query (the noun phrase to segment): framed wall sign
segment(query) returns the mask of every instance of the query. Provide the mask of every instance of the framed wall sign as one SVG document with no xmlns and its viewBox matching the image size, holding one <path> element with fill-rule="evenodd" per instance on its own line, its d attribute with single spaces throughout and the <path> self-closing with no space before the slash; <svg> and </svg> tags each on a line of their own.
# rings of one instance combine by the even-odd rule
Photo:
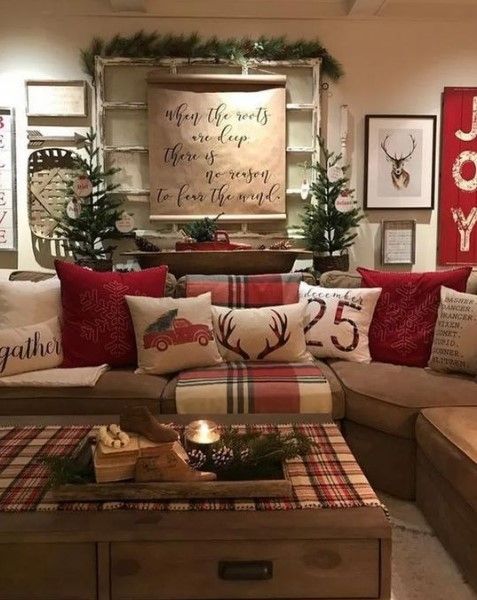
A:
<svg viewBox="0 0 477 600">
<path fill-rule="evenodd" d="M 286 77 L 281 75 L 166 75 L 162 72 L 152 72 L 148 78 L 150 213 L 151 220 L 174 220 L 181 221 L 224 213 L 223 220 L 286 219 Z"/>
<path fill-rule="evenodd" d="M 0 108 L 0 251 L 15 251 L 17 247 L 16 194 L 15 153 L 15 128 L 14 113 L 13 109 L 7 108 Z"/>
<path fill-rule="evenodd" d="M 449 87 L 444 89 L 442 109 L 440 193 L 438 239 L 438 265 L 477 265 L 477 88 L 459 88 Z"/>
<path fill-rule="evenodd" d="M 382 265 L 411 265 L 415 263 L 415 246 L 416 224 L 415 220 L 383 220 L 381 224 L 381 239 L 382 261 Z"/>
<path fill-rule="evenodd" d="M 365 121 L 365 197 L 364 208 L 369 209 L 432 209 L 434 204 L 435 155 L 436 135 L 436 116 L 428 115 L 367 115 Z"/>
<path fill-rule="evenodd" d="M 85 80 L 65 81 L 26 81 L 27 117 L 86 117 L 88 114 L 88 103 L 87 84 Z"/>
</svg>

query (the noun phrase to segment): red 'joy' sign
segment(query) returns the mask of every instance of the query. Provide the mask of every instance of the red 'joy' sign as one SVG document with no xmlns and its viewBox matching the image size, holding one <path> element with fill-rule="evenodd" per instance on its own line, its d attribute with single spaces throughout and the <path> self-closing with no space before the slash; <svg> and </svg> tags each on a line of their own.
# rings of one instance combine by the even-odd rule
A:
<svg viewBox="0 0 477 600">
<path fill-rule="evenodd" d="M 442 124 L 439 226 L 439 238 L 438 265 L 477 265 L 477 88 L 445 88 L 443 96 Z"/>
</svg>

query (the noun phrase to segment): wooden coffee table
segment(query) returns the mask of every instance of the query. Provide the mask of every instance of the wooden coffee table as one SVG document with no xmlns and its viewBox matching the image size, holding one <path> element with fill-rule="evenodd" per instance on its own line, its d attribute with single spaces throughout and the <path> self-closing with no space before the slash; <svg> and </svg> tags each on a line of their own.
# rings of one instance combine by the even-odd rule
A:
<svg viewBox="0 0 477 600">
<path fill-rule="evenodd" d="M 0 512 L 0 599 L 5 600 L 46 600 L 89 599 L 101 600 L 316 599 L 388 599 L 390 595 L 391 526 L 383 510 L 380 506 L 362 506 L 353 508 L 332 508 L 281 510 L 95 510 L 76 512 Z M 99 418 L 82 417 L 83 422 L 92 423 Z M 74 419 L 69 417 L 61 420 L 67 425 Z M 35 425 L 46 419 L 31 418 Z M 17 424 L 26 420 L 12 419 Z"/>
</svg>

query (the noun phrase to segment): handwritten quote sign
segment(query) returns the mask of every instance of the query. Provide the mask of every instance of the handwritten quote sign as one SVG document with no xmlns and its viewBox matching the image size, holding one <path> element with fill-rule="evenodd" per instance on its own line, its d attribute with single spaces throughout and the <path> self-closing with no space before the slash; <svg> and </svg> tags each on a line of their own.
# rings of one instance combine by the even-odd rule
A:
<svg viewBox="0 0 477 600">
<path fill-rule="evenodd" d="M 151 191 L 151 219 L 179 218 L 188 215 L 214 215 L 222 212 L 228 215 L 253 217 L 260 215 L 285 216 L 285 88 L 246 92 L 195 92 L 154 87 L 149 88 L 149 129 L 150 133 L 149 156 Z"/>
</svg>

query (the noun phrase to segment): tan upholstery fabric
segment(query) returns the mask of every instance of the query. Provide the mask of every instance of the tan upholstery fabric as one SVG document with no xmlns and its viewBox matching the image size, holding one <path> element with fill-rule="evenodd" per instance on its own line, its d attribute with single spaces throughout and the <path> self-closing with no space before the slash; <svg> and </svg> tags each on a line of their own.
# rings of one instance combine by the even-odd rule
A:
<svg viewBox="0 0 477 600">
<path fill-rule="evenodd" d="M 15 271 L 10 274 L 9 279 L 11 281 L 31 281 L 36 282 L 51 278 L 57 275 L 53 272 L 25 271 Z M 176 284 L 177 281 L 174 275 L 168 272 L 166 280 L 166 296 L 174 296 Z"/>
<path fill-rule="evenodd" d="M 470 407 L 438 408 L 424 410 L 418 418 L 416 426 L 416 436 L 418 445 L 439 473 L 450 483 L 477 513 L 477 408 Z"/>
<path fill-rule="evenodd" d="M 394 435 L 413 439 L 417 414 L 424 408 L 442 406 L 477 406 L 477 384 L 474 378 L 465 375 L 437 373 L 427 369 L 379 363 L 363 364 L 344 361 L 330 360 L 329 364 L 345 388 L 346 402 L 346 418 L 357 423 Z"/>
<path fill-rule="evenodd" d="M 416 445 L 414 440 L 395 436 L 346 420 L 342 421 L 342 430 L 345 438 L 353 454 L 374 488 L 403 499 L 412 500 L 415 496 L 415 459 Z"/>
<path fill-rule="evenodd" d="M 417 449 L 417 466 L 416 489 L 417 504 L 443 544 L 460 566 L 466 579 L 477 592 L 477 514 L 473 509 L 435 468 L 421 449 Z"/>
<path fill-rule="evenodd" d="M 99 380 L 95 387 L 61 388 L 2 388 L 0 402 L 0 415 L 40 414 L 117 414 L 127 406 L 142 404 L 149 406 L 154 412 L 159 412 L 159 401 L 168 379 L 160 376 L 137 375 L 131 370 L 121 370 L 117 369 L 106 372 Z"/>
<path fill-rule="evenodd" d="M 362 287 L 362 276 L 355 272 L 350 273 L 341 271 L 330 271 L 325 273 L 320 276 L 319 285 L 323 287 L 332 288 L 357 288 Z"/>
</svg>

